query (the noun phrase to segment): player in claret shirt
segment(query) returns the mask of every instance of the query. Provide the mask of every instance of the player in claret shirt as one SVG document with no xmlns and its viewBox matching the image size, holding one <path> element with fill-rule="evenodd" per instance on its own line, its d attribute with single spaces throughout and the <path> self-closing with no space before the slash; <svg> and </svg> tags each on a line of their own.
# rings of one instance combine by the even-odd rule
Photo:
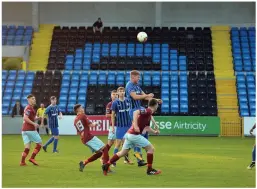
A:
<svg viewBox="0 0 257 189">
<path fill-rule="evenodd" d="M 35 160 L 36 155 L 37 155 L 40 150 L 42 145 L 42 140 L 36 129 L 40 126 L 36 123 L 35 124 L 36 116 L 36 111 L 35 111 L 33 106 L 36 104 L 36 100 L 34 96 L 33 95 L 29 95 L 27 96 L 28 104 L 30 105 L 27 105 L 24 111 L 23 123 L 22 130 L 22 137 L 24 142 L 25 148 L 22 154 L 22 158 L 20 164 L 20 166 L 26 166 L 25 160 L 27 156 L 29 153 L 31 145 L 31 142 L 35 142 L 36 144 L 36 146 L 29 161 L 35 165 L 39 165 L 38 164 Z"/>
<path fill-rule="evenodd" d="M 84 161 L 80 161 L 79 165 L 79 169 L 82 173 L 84 168 L 88 163 L 95 161 L 103 155 L 103 163 L 107 163 L 109 159 L 108 151 L 110 147 L 109 146 L 108 144 L 106 145 L 99 139 L 95 136 L 92 135 L 90 131 L 90 127 L 93 127 L 99 124 L 93 123 L 89 120 L 85 114 L 84 109 L 80 104 L 76 104 L 74 107 L 74 111 L 77 115 L 74 121 L 74 125 L 77 131 L 81 138 L 82 143 L 90 148 L 94 153 L 91 157 Z M 103 173 L 106 174 L 108 173 Z"/>
<path fill-rule="evenodd" d="M 103 171 L 106 176 L 107 172 L 107 171 L 110 165 L 117 161 L 128 153 L 130 149 L 135 147 L 135 146 L 146 149 L 147 154 L 147 174 L 150 175 L 156 175 L 161 173 L 161 171 L 160 170 L 156 170 L 152 168 L 153 158 L 154 148 L 152 144 L 143 136 L 141 135 L 147 132 L 151 132 L 157 134 L 159 134 L 159 130 L 157 128 L 154 131 L 150 126 L 150 121 L 152 121 L 156 128 L 156 124 L 156 123 L 152 115 L 158 108 L 158 101 L 155 99 L 151 99 L 148 104 L 148 108 L 144 109 L 142 108 L 139 110 L 134 111 L 133 116 L 133 121 L 132 125 L 128 131 L 125 136 L 125 141 L 123 145 L 122 150 L 114 155 L 110 160 L 110 161 L 102 166 Z"/>
<path fill-rule="evenodd" d="M 116 139 L 116 129 L 115 125 L 113 128 L 112 125 L 112 120 L 110 119 L 110 125 L 108 137 L 108 145 L 111 147 L 114 143 Z M 111 98 L 113 100 L 109 102 L 106 106 L 106 117 L 109 118 L 111 118 L 112 113 L 111 106 L 112 108 L 112 104 L 117 98 L 117 92 L 118 91 L 115 90 L 111 91 Z"/>
</svg>

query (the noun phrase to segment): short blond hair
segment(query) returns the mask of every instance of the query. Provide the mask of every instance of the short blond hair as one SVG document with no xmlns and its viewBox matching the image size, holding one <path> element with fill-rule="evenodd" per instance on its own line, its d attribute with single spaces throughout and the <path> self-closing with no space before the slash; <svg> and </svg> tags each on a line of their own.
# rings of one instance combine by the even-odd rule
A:
<svg viewBox="0 0 257 189">
<path fill-rule="evenodd" d="M 124 87 L 120 87 L 116 90 L 118 91 L 122 90 L 125 91 L 125 88 Z"/>
<path fill-rule="evenodd" d="M 130 73 L 131 77 L 133 74 L 133 76 L 137 76 L 141 74 L 140 73 L 138 70 L 132 70 Z"/>
</svg>

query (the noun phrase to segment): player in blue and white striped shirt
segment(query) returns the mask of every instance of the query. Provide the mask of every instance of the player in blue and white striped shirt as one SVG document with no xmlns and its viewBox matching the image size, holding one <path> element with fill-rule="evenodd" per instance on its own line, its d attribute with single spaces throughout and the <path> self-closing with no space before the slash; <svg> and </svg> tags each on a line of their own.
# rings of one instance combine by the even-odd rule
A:
<svg viewBox="0 0 257 189">
<path fill-rule="evenodd" d="M 131 119 L 133 120 L 133 112 L 142 108 L 141 105 L 141 101 L 144 100 L 148 100 L 148 101 L 154 97 L 154 95 L 153 93 L 147 94 L 145 94 L 141 88 L 138 83 L 140 79 L 140 72 L 136 70 L 132 70 L 130 73 L 130 80 L 126 85 L 126 97 L 130 99 L 132 104 L 132 108 L 130 112 Z M 135 155 L 138 161 L 138 166 L 142 166 L 143 165 L 142 154 L 141 150 L 139 147 L 135 147 L 134 149 Z M 143 135 L 143 136 L 148 139 L 148 133 L 147 133 Z M 162 103 L 161 99 L 155 99 L 159 102 L 157 103 Z"/>
<path fill-rule="evenodd" d="M 50 105 L 46 108 L 45 113 L 46 114 L 48 115 L 48 121 L 49 127 L 51 130 L 52 136 L 48 141 L 43 147 L 43 148 L 46 153 L 47 150 L 47 146 L 53 142 L 54 142 L 53 151 L 54 153 L 58 153 L 57 147 L 58 143 L 59 135 L 59 131 L 58 126 L 59 128 L 58 121 L 58 116 L 60 120 L 62 118 L 62 114 L 60 109 L 56 104 L 57 100 L 55 96 L 53 96 L 49 99 L 51 100 L 51 105 Z"/>
<path fill-rule="evenodd" d="M 125 98 L 125 91 L 124 87 L 119 87 L 117 90 L 117 91 L 119 98 L 114 101 L 113 101 L 111 109 L 112 111 L 112 116 L 111 114 L 112 122 L 112 127 L 116 126 L 116 142 L 114 152 L 115 155 L 118 152 L 121 145 L 122 141 L 124 141 L 124 137 L 126 133 L 131 126 L 132 125 L 132 121 L 130 117 L 129 112 L 131 108 L 131 101 L 127 98 Z M 128 158 L 128 156 L 125 156 L 125 160 L 124 163 L 133 164 Z"/>
</svg>

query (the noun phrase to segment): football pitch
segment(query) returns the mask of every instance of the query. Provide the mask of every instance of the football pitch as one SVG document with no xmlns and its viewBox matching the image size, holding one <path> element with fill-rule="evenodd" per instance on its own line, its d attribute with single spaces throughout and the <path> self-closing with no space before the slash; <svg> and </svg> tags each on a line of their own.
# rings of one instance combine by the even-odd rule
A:
<svg viewBox="0 0 257 189">
<path fill-rule="evenodd" d="M 117 167 L 112 169 L 116 172 L 105 176 L 102 173 L 99 160 L 87 165 L 83 173 L 78 171 L 78 162 L 91 155 L 90 150 L 81 144 L 79 136 L 61 136 L 59 143 L 59 154 L 55 154 L 51 153 L 52 145 L 49 146 L 47 154 L 42 150 L 36 158 L 40 166 L 35 166 L 28 162 L 26 167 L 20 167 L 19 164 L 23 147 L 21 135 L 4 135 L 2 139 L 2 187 L 79 187 L 83 188 L 90 187 L 138 187 L 136 188 L 170 187 L 255 187 L 255 168 L 252 170 L 245 169 L 251 161 L 251 151 L 256 139 L 252 138 L 206 137 L 188 137 L 150 136 L 150 141 L 155 147 L 155 151 L 153 167 L 162 170 L 162 174 L 154 176 L 150 176 L 146 175 L 146 167 L 137 167 L 137 165 L 127 165 L 123 163 L 123 158 L 117 162 Z M 45 143 L 49 137 L 43 136 L 43 140 Z M 105 143 L 108 137 L 100 137 Z M 130 157 L 135 163 L 135 159 L 130 153 Z M 110 157 L 113 153 L 113 147 L 110 151 Z"/>
</svg>

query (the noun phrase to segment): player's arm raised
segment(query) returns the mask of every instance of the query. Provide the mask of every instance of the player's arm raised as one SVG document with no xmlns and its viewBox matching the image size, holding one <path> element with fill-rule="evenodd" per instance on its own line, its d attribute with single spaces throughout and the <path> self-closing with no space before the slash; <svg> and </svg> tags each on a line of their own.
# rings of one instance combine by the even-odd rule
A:
<svg viewBox="0 0 257 189">
<path fill-rule="evenodd" d="M 140 132 L 140 130 L 138 126 L 138 117 L 140 114 L 140 110 L 137 110 L 133 112 L 133 125 L 134 129 L 136 132 Z"/>
<path fill-rule="evenodd" d="M 148 100 L 148 101 L 152 99 L 154 96 L 154 94 L 153 93 L 147 94 L 145 94 L 142 90 L 142 95 L 146 95 L 146 98 L 143 100 Z"/>
<path fill-rule="evenodd" d="M 130 95 L 134 100 L 146 100 L 152 96 L 150 94 L 146 95 L 146 94 L 137 95 L 136 92 L 131 92 Z"/>
</svg>

